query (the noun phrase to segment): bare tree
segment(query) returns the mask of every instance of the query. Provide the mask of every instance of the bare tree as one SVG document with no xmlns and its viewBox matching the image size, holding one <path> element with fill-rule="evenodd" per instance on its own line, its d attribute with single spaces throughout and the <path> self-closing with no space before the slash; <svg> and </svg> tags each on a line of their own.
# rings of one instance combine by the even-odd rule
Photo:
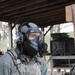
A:
<svg viewBox="0 0 75 75">
<path fill-rule="evenodd" d="M 60 33 L 60 25 L 54 25 L 52 29 L 51 28 L 51 33 Z"/>
<path fill-rule="evenodd" d="M 7 39 L 8 33 L 8 25 L 6 23 L 4 24 L 3 25 L 1 21 L 0 24 L 0 31 L 2 32 L 1 35 L 2 33 L 1 38 L 5 39 L 6 37 Z"/>
</svg>

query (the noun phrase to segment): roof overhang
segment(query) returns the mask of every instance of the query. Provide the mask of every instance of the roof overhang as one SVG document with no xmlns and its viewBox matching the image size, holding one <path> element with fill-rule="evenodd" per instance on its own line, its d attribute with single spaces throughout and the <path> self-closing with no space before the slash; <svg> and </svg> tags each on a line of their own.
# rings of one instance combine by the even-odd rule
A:
<svg viewBox="0 0 75 75">
<path fill-rule="evenodd" d="M 0 0 L 0 21 L 4 21 L 8 22 L 11 21 L 11 22 L 19 24 L 20 23 L 27 21 L 35 22 L 36 24 L 42 27 L 43 27 L 56 24 L 65 23 L 66 21 L 65 10 L 65 6 L 67 6 L 75 3 L 75 0 L 57 0 L 59 1 L 55 0 Z"/>
</svg>

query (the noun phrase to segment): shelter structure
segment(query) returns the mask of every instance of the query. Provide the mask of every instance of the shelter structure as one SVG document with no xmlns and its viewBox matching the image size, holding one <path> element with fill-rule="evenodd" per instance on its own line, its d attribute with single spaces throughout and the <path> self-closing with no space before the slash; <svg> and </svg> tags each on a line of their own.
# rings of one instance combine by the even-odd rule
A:
<svg viewBox="0 0 75 75">
<path fill-rule="evenodd" d="M 11 36 L 9 36 L 10 38 L 10 45 L 12 48 L 12 42 L 11 42 L 12 40 L 12 32 L 11 32 L 13 28 L 14 28 L 16 24 L 19 24 L 25 21 L 30 21 L 35 23 L 41 27 L 43 30 L 43 27 L 52 26 L 56 24 L 64 23 L 68 22 L 66 20 L 66 12 L 65 7 L 67 6 L 75 3 L 75 0 L 58 0 L 60 1 L 54 0 L 30 0 L 32 1 L 28 0 L 16 0 L 18 1 L 14 0 L 0 0 L 0 21 L 4 21 L 9 23 L 9 27 L 10 33 L 9 33 Z M 12 26 L 12 23 L 14 23 L 14 26 Z"/>
<path fill-rule="evenodd" d="M 30 21 L 35 23 L 42 28 L 43 32 L 44 31 L 44 27 L 50 26 L 49 30 L 46 32 L 46 33 L 51 29 L 53 25 L 64 23 L 71 22 L 73 22 L 74 26 L 74 32 L 75 30 L 75 7 L 74 3 L 75 5 L 75 0 L 0 0 L 0 21 L 8 22 L 9 24 L 9 37 L 10 41 L 9 42 L 10 48 L 13 47 L 12 40 L 12 32 L 13 28 L 17 25 L 15 24 L 20 24 L 25 21 Z M 64 59 L 65 57 L 60 57 L 62 58 L 58 57 L 52 57 L 52 59 L 59 59 L 57 58 L 62 59 L 60 58 Z M 75 57 L 71 58 L 73 57 L 70 57 L 71 59 L 75 58 Z M 66 58 L 67 60 L 68 58 L 68 57 Z M 52 60 L 51 63 L 53 63 Z M 68 6 L 70 7 L 65 7 Z M 52 67 L 51 70 L 53 67 L 52 65 Z M 70 5 L 72 6 L 69 6 Z M 15 25 L 12 25 L 13 24 Z M 75 36 L 75 33 L 74 34 Z"/>
</svg>

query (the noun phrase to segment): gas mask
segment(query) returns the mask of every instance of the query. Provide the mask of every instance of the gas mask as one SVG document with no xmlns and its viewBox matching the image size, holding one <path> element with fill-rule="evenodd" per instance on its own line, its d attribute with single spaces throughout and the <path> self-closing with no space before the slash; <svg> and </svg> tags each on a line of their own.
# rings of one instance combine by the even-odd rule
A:
<svg viewBox="0 0 75 75">
<path fill-rule="evenodd" d="M 23 23 L 20 27 L 19 29 L 20 31 L 23 35 L 23 42 L 21 43 L 23 47 L 22 53 L 26 55 L 28 55 L 32 57 L 36 56 L 38 52 L 41 57 L 42 57 L 42 54 L 47 52 L 47 45 L 43 40 L 40 35 L 36 35 L 31 35 L 31 33 L 35 34 L 39 33 L 40 34 L 40 32 L 41 32 L 36 24 L 32 23 Z M 31 36 L 31 37 L 30 38 L 30 36 Z M 35 38 L 32 38 L 33 37 Z"/>
<path fill-rule="evenodd" d="M 25 45 L 24 48 L 23 53 L 28 55 L 32 57 L 36 56 L 38 52 L 39 54 L 42 58 L 42 54 L 47 52 L 47 45 L 43 40 L 41 37 L 42 36 L 38 36 L 34 39 L 32 40 L 28 40 L 23 44 Z"/>
</svg>

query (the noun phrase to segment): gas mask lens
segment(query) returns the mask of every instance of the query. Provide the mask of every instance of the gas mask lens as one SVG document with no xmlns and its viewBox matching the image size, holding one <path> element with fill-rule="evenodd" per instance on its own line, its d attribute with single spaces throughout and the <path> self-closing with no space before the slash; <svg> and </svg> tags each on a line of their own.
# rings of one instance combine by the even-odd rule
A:
<svg viewBox="0 0 75 75">
<path fill-rule="evenodd" d="M 38 33 L 30 33 L 29 36 L 29 40 L 33 40 L 37 38 L 36 37 L 40 36 L 42 34 Z"/>
</svg>

